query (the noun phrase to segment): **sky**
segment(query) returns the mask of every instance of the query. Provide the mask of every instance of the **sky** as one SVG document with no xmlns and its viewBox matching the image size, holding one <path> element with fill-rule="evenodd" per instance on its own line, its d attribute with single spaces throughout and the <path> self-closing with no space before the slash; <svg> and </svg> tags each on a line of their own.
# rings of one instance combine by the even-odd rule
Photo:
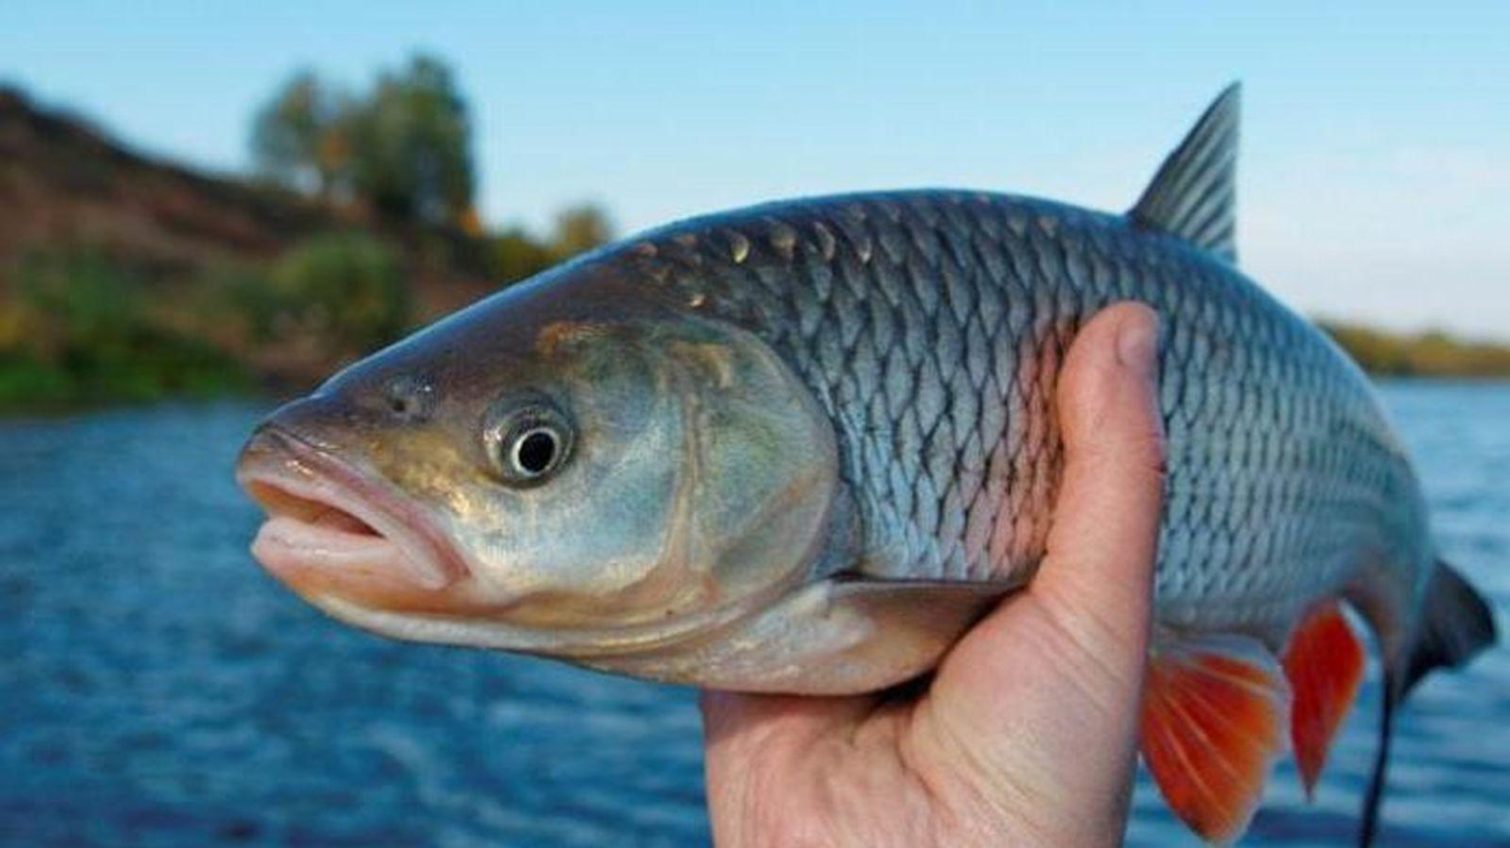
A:
<svg viewBox="0 0 1510 848">
<path fill-rule="evenodd" d="M 1242 268 L 1287 302 L 1310 314 L 1362 320 L 1402 329 L 1442 328 L 1484 338 L 1510 339 L 1510 3 L 1500 2 L 1017 2 L 688 2 L 516 3 L 481 0 L 207 3 L 200 0 L 6 0 L 0 39 L 0 82 L 19 84 L 45 103 L 83 114 L 138 149 L 222 172 L 247 171 L 250 115 L 295 70 L 306 66 L 355 87 L 422 50 L 452 63 L 473 112 L 481 210 L 488 222 L 547 226 L 555 209 L 585 200 L 602 203 L 625 232 L 704 212 L 790 196 L 868 189 L 939 186 L 1032 194 L 1106 210 L 1124 210 L 1211 97 L 1232 79 L 1244 82 L 1244 129 L 1239 181 L 1239 246 Z"/>
</svg>

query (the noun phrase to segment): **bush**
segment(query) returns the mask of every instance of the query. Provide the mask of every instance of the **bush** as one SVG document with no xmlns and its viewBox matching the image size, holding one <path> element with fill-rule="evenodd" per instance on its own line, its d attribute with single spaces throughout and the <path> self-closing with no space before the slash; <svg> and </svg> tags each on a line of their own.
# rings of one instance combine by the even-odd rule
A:
<svg viewBox="0 0 1510 848">
<path fill-rule="evenodd" d="M 547 238 L 537 238 L 521 227 L 513 227 L 491 236 L 487 241 L 490 273 L 501 283 L 508 284 L 522 280 L 610 241 L 613 237 L 613 226 L 607 214 L 597 206 L 586 204 L 566 209 L 557 215 L 553 233 Z"/>
<path fill-rule="evenodd" d="M 0 407 L 56 406 L 113 401 L 147 401 L 175 394 L 205 395 L 246 388 L 251 383 L 245 371 L 217 347 L 154 323 L 141 301 L 141 281 L 98 251 L 65 251 L 34 254 L 22 261 L 16 281 L 9 328 L 0 347 Z"/>
<path fill-rule="evenodd" d="M 33 253 L 22 260 L 17 278 L 18 309 L 22 328 L 18 342 L 44 360 L 58 360 L 86 352 L 95 358 L 119 358 L 129 347 L 133 336 L 144 323 L 138 291 L 140 282 L 96 250 Z"/>
<path fill-rule="evenodd" d="M 534 238 L 522 228 L 512 228 L 489 238 L 489 269 L 492 276 L 501 284 L 509 284 L 528 278 L 556 264 L 559 258 L 551 246 Z"/>
<path fill-rule="evenodd" d="M 264 332 L 280 338 L 294 333 L 311 334 L 330 341 L 329 346 L 341 351 L 363 351 L 397 339 L 410 323 L 411 301 L 400 263 L 392 251 L 373 237 L 356 232 L 319 235 L 290 250 L 276 262 L 271 274 L 272 298 L 249 304 Z"/>
</svg>

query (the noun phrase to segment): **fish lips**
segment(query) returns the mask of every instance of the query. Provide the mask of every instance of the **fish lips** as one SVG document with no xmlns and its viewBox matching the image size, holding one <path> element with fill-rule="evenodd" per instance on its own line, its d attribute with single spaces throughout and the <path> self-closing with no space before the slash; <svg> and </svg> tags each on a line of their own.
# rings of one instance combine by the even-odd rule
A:
<svg viewBox="0 0 1510 848">
<path fill-rule="evenodd" d="M 464 560 L 440 531 L 433 518 L 382 482 L 331 453 L 271 423 L 259 429 L 243 449 L 235 475 L 240 486 L 269 514 L 253 542 L 251 552 L 266 570 L 297 593 L 310 599 L 333 596 L 374 608 L 396 611 L 438 611 L 450 607 L 450 591 L 472 574 Z"/>
</svg>

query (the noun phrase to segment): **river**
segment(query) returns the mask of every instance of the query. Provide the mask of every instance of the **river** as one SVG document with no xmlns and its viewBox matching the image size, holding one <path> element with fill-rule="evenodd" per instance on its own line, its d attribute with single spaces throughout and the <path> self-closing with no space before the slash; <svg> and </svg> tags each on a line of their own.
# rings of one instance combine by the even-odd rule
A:
<svg viewBox="0 0 1510 848">
<path fill-rule="evenodd" d="M 709 839 L 702 798 L 700 729 L 693 691 L 592 674 L 542 660 L 387 642 L 332 623 L 263 576 L 245 551 L 260 515 L 233 486 L 230 469 L 239 443 L 263 410 L 253 403 L 163 406 L 0 422 L 0 845 L 646 846 L 704 844 Z M 1510 845 L 1510 651 L 1502 645 L 1461 674 L 1436 676 L 1420 688 L 1400 717 L 1382 845 Z M 1383 394 L 1419 462 L 1444 553 L 1494 599 L 1503 631 L 1510 594 L 1510 384 L 1396 383 Z M 1306 805 L 1291 764 L 1281 765 L 1245 845 L 1350 845 L 1375 736 L 1375 677 L 1371 679 L 1331 758 L 1314 804 Z M 1152 846 L 1193 844 L 1140 777 L 1129 843 Z"/>
</svg>

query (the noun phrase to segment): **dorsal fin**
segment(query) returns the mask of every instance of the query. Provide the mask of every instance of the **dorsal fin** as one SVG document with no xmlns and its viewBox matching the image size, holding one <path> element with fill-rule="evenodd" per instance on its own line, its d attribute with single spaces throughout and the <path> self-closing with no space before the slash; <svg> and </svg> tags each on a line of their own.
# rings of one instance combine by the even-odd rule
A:
<svg viewBox="0 0 1510 848">
<path fill-rule="evenodd" d="M 1235 174 L 1239 132 L 1240 84 L 1234 82 L 1220 94 L 1175 151 L 1169 155 L 1129 215 L 1138 224 L 1180 237 L 1232 264 L 1236 265 L 1235 220 Z"/>
</svg>

